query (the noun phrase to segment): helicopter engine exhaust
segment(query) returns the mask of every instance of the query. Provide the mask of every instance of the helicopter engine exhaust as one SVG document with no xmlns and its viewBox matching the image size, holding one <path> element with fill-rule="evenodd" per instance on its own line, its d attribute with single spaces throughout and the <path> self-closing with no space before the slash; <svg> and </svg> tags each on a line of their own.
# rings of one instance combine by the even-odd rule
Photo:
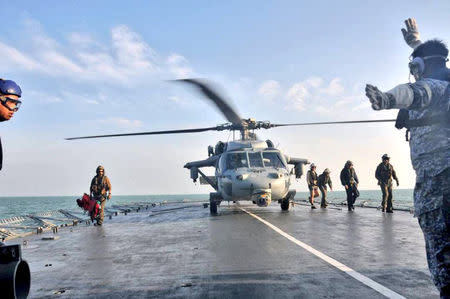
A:
<svg viewBox="0 0 450 299">
<path fill-rule="evenodd" d="M 252 200 L 254 203 L 255 201 L 257 205 L 261 207 L 267 207 L 271 202 L 271 192 L 266 190 L 262 190 L 258 192 L 255 192 L 252 196 Z"/>
</svg>

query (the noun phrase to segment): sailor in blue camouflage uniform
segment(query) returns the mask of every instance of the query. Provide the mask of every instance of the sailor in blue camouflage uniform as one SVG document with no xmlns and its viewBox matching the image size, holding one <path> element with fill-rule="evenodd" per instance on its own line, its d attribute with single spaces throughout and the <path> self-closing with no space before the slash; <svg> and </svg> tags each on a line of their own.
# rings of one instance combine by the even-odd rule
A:
<svg viewBox="0 0 450 299">
<path fill-rule="evenodd" d="M 414 193 L 415 216 L 417 217 L 425 239 L 428 264 L 434 282 L 440 291 L 442 298 L 450 298 L 450 122 L 450 85 L 446 77 L 448 73 L 446 65 L 448 50 L 444 43 L 438 40 L 431 40 L 417 46 L 411 56 L 412 60 L 409 65 L 411 73 L 416 79 L 415 83 L 399 85 L 387 92 L 381 92 L 377 87 L 366 84 L 366 94 L 370 101 L 374 110 L 391 109 L 402 109 L 396 124 L 397 128 L 406 127 L 410 134 L 410 151 L 412 163 L 416 173 L 416 183 Z"/>
</svg>

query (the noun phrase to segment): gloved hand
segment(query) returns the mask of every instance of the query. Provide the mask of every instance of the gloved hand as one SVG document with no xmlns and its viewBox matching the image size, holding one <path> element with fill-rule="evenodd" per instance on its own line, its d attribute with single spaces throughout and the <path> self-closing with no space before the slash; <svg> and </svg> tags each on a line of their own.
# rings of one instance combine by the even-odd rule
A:
<svg viewBox="0 0 450 299">
<path fill-rule="evenodd" d="M 420 39 L 420 36 L 416 22 L 414 18 L 409 18 L 405 20 L 406 28 L 406 29 L 402 28 L 401 30 L 406 43 L 412 48 L 414 49 L 422 43 Z"/>
<path fill-rule="evenodd" d="M 397 179 L 396 184 L 397 182 L 397 186 L 399 186 L 399 181 Z"/>
<path fill-rule="evenodd" d="M 366 88 L 365 89 L 366 95 L 369 99 L 371 103 L 374 110 L 378 110 L 387 109 L 390 107 L 390 102 L 388 94 L 386 93 L 381 92 L 377 87 L 369 84 L 366 84 Z"/>
<path fill-rule="evenodd" d="M 107 198 L 108 200 L 111 199 L 111 194 L 108 194 Z"/>
</svg>

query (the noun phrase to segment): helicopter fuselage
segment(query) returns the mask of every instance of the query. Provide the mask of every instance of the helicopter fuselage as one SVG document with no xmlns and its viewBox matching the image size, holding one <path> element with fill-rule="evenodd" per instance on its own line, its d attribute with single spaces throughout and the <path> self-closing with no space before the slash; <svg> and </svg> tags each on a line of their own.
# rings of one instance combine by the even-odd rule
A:
<svg viewBox="0 0 450 299">
<path fill-rule="evenodd" d="M 215 173 L 218 191 L 223 199 L 227 201 L 252 201 L 260 206 L 266 206 L 270 204 L 272 200 L 276 201 L 285 198 L 289 190 L 290 182 L 290 178 L 288 166 L 283 156 L 279 150 L 265 146 L 260 146 L 265 142 L 239 142 L 244 147 L 237 147 L 236 144 L 228 144 L 228 148 L 232 148 L 221 155 L 217 164 Z"/>
<path fill-rule="evenodd" d="M 204 177 L 203 180 L 210 184 L 216 191 L 216 195 L 214 199 L 219 205 L 222 200 L 229 201 L 251 201 L 259 206 L 267 206 L 273 201 L 281 202 L 289 199 L 289 194 L 295 194 L 295 191 L 289 189 L 291 182 L 291 174 L 288 164 L 294 164 L 298 167 L 309 162 L 305 159 L 295 159 L 285 155 L 279 150 L 273 147 L 268 147 L 269 142 L 257 140 L 242 140 L 229 142 L 225 144 L 219 142 L 215 153 L 211 153 L 213 156 L 205 160 L 187 163 L 185 167 L 191 169 L 191 177 L 195 182 L 199 173 Z M 215 177 L 207 177 L 197 168 L 208 166 L 215 167 Z M 297 177 L 301 177 L 301 171 L 295 171 Z"/>
</svg>

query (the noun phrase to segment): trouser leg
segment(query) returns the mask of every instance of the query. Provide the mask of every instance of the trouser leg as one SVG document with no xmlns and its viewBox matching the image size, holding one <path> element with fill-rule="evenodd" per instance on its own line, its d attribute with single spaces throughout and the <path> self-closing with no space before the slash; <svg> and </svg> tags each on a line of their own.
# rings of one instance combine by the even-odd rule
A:
<svg viewBox="0 0 450 299">
<path fill-rule="evenodd" d="M 322 194 L 321 206 L 324 207 L 325 207 L 329 204 L 328 203 L 326 199 L 327 195 L 327 191 L 326 187 L 320 186 L 319 187 L 320 191 Z"/>
<path fill-rule="evenodd" d="M 106 199 L 103 199 L 101 202 L 101 207 L 100 214 L 98 218 L 97 223 L 101 225 L 103 223 L 104 217 L 104 210 L 106 203 Z"/>
<path fill-rule="evenodd" d="M 448 287 L 450 284 L 450 211 L 446 211 L 445 209 L 439 209 L 420 215 L 418 219 L 425 239 L 427 262 L 434 282 L 437 288 L 442 292 L 448 292 Z"/>
<path fill-rule="evenodd" d="M 393 211 L 393 202 L 392 185 L 388 185 L 387 188 L 387 204 L 386 211 Z"/>
<path fill-rule="evenodd" d="M 349 210 L 351 210 L 353 203 L 353 193 L 352 188 L 350 185 L 348 189 L 346 189 L 347 197 L 347 205 Z"/>
<path fill-rule="evenodd" d="M 312 187 L 310 187 L 310 194 L 309 201 L 313 206 L 314 202 L 314 188 Z"/>
<path fill-rule="evenodd" d="M 382 193 L 382 201 L 381 206 L 383 211 L 386 210 L 387 198 L 388 195 L 387 188 L 386 184 L 381 183 L 380 186 Z"/>
</svg>

